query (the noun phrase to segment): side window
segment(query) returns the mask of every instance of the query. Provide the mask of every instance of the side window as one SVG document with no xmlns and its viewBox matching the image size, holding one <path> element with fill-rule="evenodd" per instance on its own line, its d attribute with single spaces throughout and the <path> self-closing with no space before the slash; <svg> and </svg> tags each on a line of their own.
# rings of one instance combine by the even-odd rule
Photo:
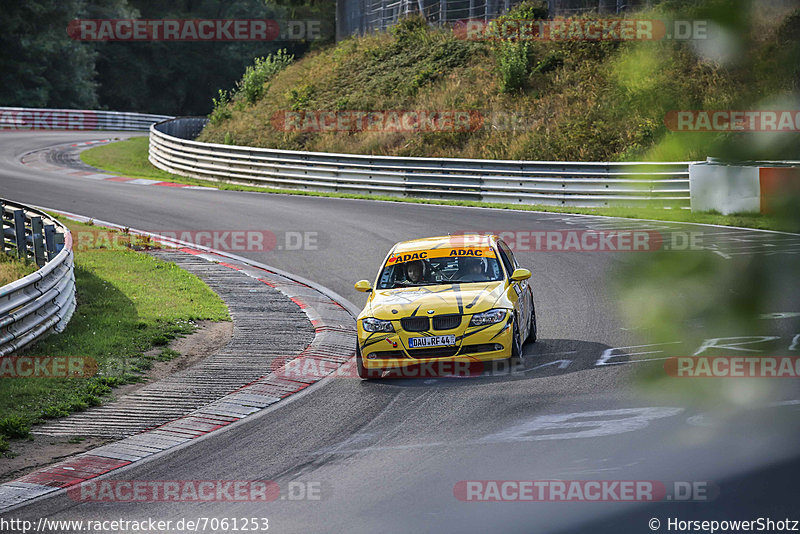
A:
<svg viewBox="0 0 800 534">
<path fill-rule="evenodd" d="M 507 256 L 514 266 L 515 268 L 519 268 L 519 264 L 515 258 L 513 253 L 509 247 L 502 241 L 498 241 L 498 244 L 503 253 Z"/>
<path fill-rule="evenodd" d="M 507 273 L 509 278 L 514 270 L 514 266 L 513 261 L 508 255 L 510 251 L 506 245 L 498 240 L 498 251 Z M 505 251 L 508 250 L 508 253 Z"/>
</svg>

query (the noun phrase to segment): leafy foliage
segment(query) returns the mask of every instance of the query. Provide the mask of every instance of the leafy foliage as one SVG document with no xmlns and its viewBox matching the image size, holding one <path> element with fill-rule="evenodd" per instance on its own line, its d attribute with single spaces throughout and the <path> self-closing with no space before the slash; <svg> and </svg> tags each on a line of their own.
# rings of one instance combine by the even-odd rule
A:
<svg viewBox="0 0 800 534">
<path fill-rule="evenodd" d="M 209 117 L 210 122 L 215 125 L 221 123 L 225 120 L 231 118 L 232 115 L 229 108 L 230 101 L 230 97 L 227 91 L 220 89 L 218 92 L 218 97 L 213 99 L 213 109 Z"/>
<path fill-rule="evenodd" d="M 236 92 L 236 96 L 243 98 L 249 103 L 252 104 L 261 97 L 265 89 L 265 83 L 276 74 L 288 66 L 294 60 L 294 56 L 287 53 L 286 49 L 281 49 L 274 54 L 270 54 L 265 57 L 255 58 L 253 65 L 247 67 L 241 80 L 237 83 Z"/>
<path fill-rule="evenodd" d="M 469 41 L 448 30 L 433 28 L 418 16 L 403 19 L 387 33 L 347 39 L 298 61 L 271 79 L 260 98 L 245 107 L 231 109 L 231 118 L 207 127 L 200 139 L 218 143 L 229 137 L 239 144 L 286 149 L 393 155 L 509 159 L 605 161 L 636 160 L 666 161 L 697 160 L 712 156 L 745 159 L 797 159 L 800 134 L 782 133 L 762 142 L 767 135 L 669 131 L 664 119 L 670 111 L 700 109 L 793 109 L 800 84 L 800 39 L 796 30 L 800 12 L 781 12 L 757 19 L 746 0 L 670 1 L 627 17 L 648 20 L 710 20 L 729 44 L 722 55 L 708 55 L 715 42 L 663 40 L 649 41 L 534 40 L 528 41 Z M 286 110 L 473 110 L 482 114 L 484 127 L 465 132 L 397 131 L 326 132 L 286 131 L 272 127 L 271 117 Z M 505 16 L 513 20 L 546 18 L 545 2 L 526 2 Z M 580 22 L 607 15 L 586 14 L 576 17 Z"/>
<path fill-rule="evenodd" d="M 171 2 L 157 2 L 150 0 L 28 0 L 3 5 L 3 31 L 0 37 L 0 105 L 17 106 L 106 109 L 184 115 L 207 114 L 219 89 L 232 88 L 254 57 L 263 58 L 275 53 L 280 61 L 306 53 L 317 41 L 197 42 L 83 42 L 71 39 L 66 32 L 67 24 L 73 19 L 115 19 L 126 18 L 161 19 L 237 18 L 287 20 L 293 18 L 322 20 L 322 37 L 333 35 L 334 2 L 313 0 L 295 0 L 272 2 L 261 0 L 178 0 Z M 262 74 L 256 68 L 255 79 Z M 247 87 L 257 90 L 257 84 Z"/>
<path fill-rule="evenodd" d="M 500 90 L 506 93 L 509 93 L 523 88 L 526 80 L 531 71 L 531 63 L 529 56 L 527 43 L 523 43 L 508 41 L 500 43 L 497 49 L 497 58 L 498 68 L 500 75 Z"/>
<path fill-rule="evenodd" d="M 23 2 L 11 2 L 3 4 L 3 30 L 0 34 L 0 105 L 8 106 L 97 108 L 98 104 L 95 66 L 96 52 L 92 46 L 85 46 L 69 38 L 65 30 L 69 21 L 80 12 L 83 5 L 82 0 L 31 0 Z"/>
</svg>

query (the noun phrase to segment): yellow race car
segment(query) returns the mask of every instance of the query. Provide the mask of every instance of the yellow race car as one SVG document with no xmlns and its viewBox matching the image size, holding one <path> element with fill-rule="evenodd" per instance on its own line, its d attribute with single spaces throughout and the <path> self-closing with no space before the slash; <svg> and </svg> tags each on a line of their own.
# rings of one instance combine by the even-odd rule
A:
<svg viewBox="0 0 800 534">
<path fill-rule="evenodd" d="M 433 363 L 441 368 L 442 362 L 471 364 L 508 358 L 521 359 L 523 342 L 536 340 L 536 322 L 532 290 L 528 281 L 532 274 L 529 270 L 520 268 L 510 248 L 496 235 L 465 234 L 420 239 L 398 243 L 389 252 L 373 286 L 368 280 L 361 280 L 355 284 L 356 290 L 369 293 L 366 306 L 357 318 L 358 337 L 356 351 L 357 370 L 360 378 L 380 378 L 384 371 L 400 370 Z"/>
</svg>

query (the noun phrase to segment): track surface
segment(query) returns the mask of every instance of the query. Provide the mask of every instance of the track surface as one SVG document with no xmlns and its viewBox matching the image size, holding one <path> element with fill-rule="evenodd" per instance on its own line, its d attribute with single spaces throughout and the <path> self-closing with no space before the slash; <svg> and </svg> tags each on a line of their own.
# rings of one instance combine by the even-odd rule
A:
<svg viewBox="0 0 800 534">
<path fill-rule="evenodd" d="M 790 485 L 798 472 L 799 398 L 796 382 L 777 383 L 766 407 L 703 416 L 677 398 L 652 397 L 634 387 L 633 374 L 642 363 L 597 366 L 605 349 L 648 343 L 643 334 L 626 330 L 618 317 L 615 296 L 607 287 L 606 276 L 631 256 L 620 253 L 520 253 L 517 259 L 531 270 L 541 341 L 526 347 L 526 371 L 515 375 L 464 379 L 362 381 L 331 378 L 289 402 L 171 454 L 116 474 L 114 478 L 133 480 L 274 480 L 284 487 L 291 481 L 319 482 L 322 488 L 322 499 L 268 503 L 78 503 L 62 494 L 12 512 L 12 517 L 76 519 L 173 519 L 205 517 L 269 517 L 271 532 L 507 532 L 604 531 L 650 532 L 648 518 L 677 519 L 782 519 L 797 513 Z M 0 132 L 0 197 L 85 215 L 144 230 L 271 230 L 281 243 L 284 232 L 319 232 L 318 250 L 237 253 L 316 281 L 362 306 L 365 299 L 351 288 L 354 280 L 374 278 L 376 268 L 393 243 L 410 238 L 468 230 L 540 230 L 589 227 L 593 224 L 631 226 L 630 222 L 534 213 L 237 192 L 190 190 L 111 183 L 33 170 L 18 163 L 27 151 L 62 143 L 107 138 L 109 133 Z M 507 479 L 713 481 L 721 491 L 715 502 L 639 504 L 603 503 L 478 503 L 457 501 L 452 490 L 457 481 Z M 582 414 L 574 421 L 592 421 L 577 429 L 542 430 L 543 415 Z M 629 424 L 631 413 L 612 410 L 655 408 L 642 424 Z M 775 305 L 776 313 L 798 299 L 796 281 Z M 717 254 L 718 261 L 744 261 L 746 255 L 726 259 Z M 789 346 L 793 332 L 778 332 Z M 508 430 L 526 424 L 517 434 Z"/>
</svg>

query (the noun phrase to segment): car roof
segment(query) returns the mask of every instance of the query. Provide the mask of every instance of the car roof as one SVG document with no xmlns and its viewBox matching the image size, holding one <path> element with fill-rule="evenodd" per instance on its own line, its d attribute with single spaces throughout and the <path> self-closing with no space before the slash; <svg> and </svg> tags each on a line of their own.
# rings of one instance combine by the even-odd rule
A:
<svg viewBox="0 0 800 534">
<path fill-rule="evenodd" d="M 493 247 L 498 236 L 493 235 L 479 234 L 459 234 L 454 235 L 431 237 L 400 242 L 395 245 L 393 252 L 402 252 L 437 249 L 439 248 L 474 247 Z"/>
</svg>

